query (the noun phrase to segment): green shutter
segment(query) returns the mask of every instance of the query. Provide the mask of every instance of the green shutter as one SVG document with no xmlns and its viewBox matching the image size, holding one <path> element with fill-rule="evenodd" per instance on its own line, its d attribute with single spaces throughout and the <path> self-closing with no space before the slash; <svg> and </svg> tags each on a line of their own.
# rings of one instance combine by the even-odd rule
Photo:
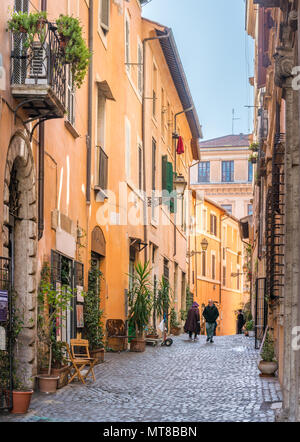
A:
<svg viewBox="0 0 300 442">
<path fill-rule="evenodd" d="M 163 155 L 165 156 L 162 156 L 162 191 L 167 189 L 167 155 Z"/>
</svg>

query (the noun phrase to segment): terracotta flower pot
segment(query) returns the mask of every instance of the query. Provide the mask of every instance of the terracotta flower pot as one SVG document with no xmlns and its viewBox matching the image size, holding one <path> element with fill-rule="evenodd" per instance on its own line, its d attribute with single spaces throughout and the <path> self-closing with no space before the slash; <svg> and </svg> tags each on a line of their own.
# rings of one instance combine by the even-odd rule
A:
<svg viewBox="0 0 300 442">
<path fill-rule="evenodd" d="M 173 334 L 175 336 L 179 336 L 181 333 L 182 329 L 179 325 L 178 327 L 171 327 L 170 331 L 172 335 Z"/>
<path fill-rule="evenodd" d="M 130 351 L 133 352 L 144 352 L 146 347 L 146 343 L 145 339 L 141 338 L 133 338 L 130 343 Z"/>
<path fill-rule="evenodd" d="M 261 372 L 262 375 L 265 376 L 274 376 L 275 373 L 278 368 L 278 363 L 275 361 L 270 362 L 261 360 L 263 361 L 261 361 L 259 362 L 258 367 Z"/>
<path fill-rule="evenodd" d="M 13 414 L 23 414 L 27 413 L 30 403 L 33 392 L 33 390 L 28 390 L 30 391 L 13 391 L 12 396 L 13 394 L 13 407 L 11 411 L 9 411 Z"/>
<path fill-rule="evenodd" d="M 97 365 L 104 362 L 104 352 L 105 354 L 104 348 L 98 348 L 100 349 L 90 350 L 90 356 L 97 359 L 97 361 L 96 365 Z"/>
<path fill-rule="evenodd" d="M 65 386 L 68 382 L 69 366 L 67 365 L 60 368 L 52 368 L 51 372 L 51 376 L 59 377 L 59 379 L 57 383 L 57 388 L 59 389 Z"/>
<path fill-rule="evenodd" d="M 38 375 L 37 377 L 38 379 L 39 391 L 45 393 L 49 394 L 50 393 L 55 393 L 57 389 L 58 379 L 59 381 L 59 376 L 47 375 Z"/>
<path fill-rule="evenodd" d="M 120 338 L 116 337 L 108 337 L 108 347 L 112 349 L 114 351 L 122 351 L 126 349 L 127 345 L 127 339 Z"/>
</svg>

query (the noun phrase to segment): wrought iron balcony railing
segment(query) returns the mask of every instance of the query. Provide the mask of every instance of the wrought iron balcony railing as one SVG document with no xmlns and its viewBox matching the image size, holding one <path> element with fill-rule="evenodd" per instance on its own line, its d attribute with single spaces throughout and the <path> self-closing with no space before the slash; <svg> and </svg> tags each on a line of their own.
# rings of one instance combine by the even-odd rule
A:
<svg viewBox="0 0 300 442">
<path fill-rule="evenodd" d="M 17 109 L 21 108 L 26 111 L 28 118 L 27 122 L 39 119 L 46 120 L 52 118 L 62 118 L 65 112 L 66 90 L 66 64 L 64 60 L 64 51 L 61 45 L 56 26 L 48 21 L 41 25 L 45 27 L 41 37 L 36 36 L 34 41 L 26 44 L 28 37 L 27 33 L 17 32 L 12 32 L 11 37 L 11 89 L 12 95 L 19 101 Z"/>
</svg>

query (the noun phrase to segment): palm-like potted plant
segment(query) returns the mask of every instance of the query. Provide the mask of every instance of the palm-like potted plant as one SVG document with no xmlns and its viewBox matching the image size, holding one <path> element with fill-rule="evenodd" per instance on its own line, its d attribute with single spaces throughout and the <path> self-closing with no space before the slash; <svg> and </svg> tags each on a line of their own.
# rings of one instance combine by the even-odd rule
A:
<svg viewBox="0 0 300 442">
<path fill-rule="evenodd" d="M 172 307 L 170 313 L 170 333 L 176 336 L 180 335 L 182 328 L 177 318 L 177 314 L 174 307 Z"/>
<path fill-rule="evenodd" d="M 251 319 L 247 321 L 245 325 L 245 328 L 248 333 L 249 338 L 254 336 L 254 323 L 253 319 Z"/>
<path fill-rule="evenodd" d="M 170 309 L 173 297 L 172 298 L 172 293 L 170 285 L 168 279 L 166 279 L 162 274 L 162 277 L 159 283 L 158 290 L 158 295 L 156 299 L 156 309 L 157 317 L 162 318 L 166 319 L 165 320 L 166 325 L 168 325 L 168 319 L 170 315 Z"/>
<path fill-rule="evenodd" d="M 55 356 L 56 342 L 55 327 L 57 320 L 64 320 L 67 309 L 71 310 L 71 301 L 74 295 L 70 287 L 66 285 L 62 285 L 60 289 L 56 289 L 51 282 L 50 269 L 49 264 L 45 262 L 42 269 L 40 284 L 38 295 L 38 345 L 39 351 L 44 355 L 43 360 L 47 360 L 47 374 L 42 373 L 37 376 L 40 392 L 51 393 L 55 392 L 58 384 L 59 376 L 52 374 L 52 369 L 53 359 Z M 59 351 L 62 351 L 62 343 Z"/>
<path fill-rule="evenodd" d="M 89 342 L 89 348 L 91 357 L 96 358 L 98 362 L 96 363 L 104 362 L 104 347 L 103 338 L 104 336 L 102 319 L 103 315 L 103 311 L 100 307 L 100 283 L 103 276 L 102 272 L 94 266 L 92 265 L 89 271 L 88 280 L 88 290 L 84 298 L 84 336 Z"/>
<path fill-rule="evenodd" d="M 128 292 L 129 314 L 129 322 L 134 325 L 136 337 L 131 340 L 130 345 L 130 351 L 141 352 L 145 351 L 145 341 L 144 336 L 145 330 L 150 319 L 153 305 L 153 297 L 152 286 L 150 280 L 150 275 L 149 262 L 143 263 L 137 263 L 135 266 L 135 273 L 130 275 L 132 279 L 132 284 L 130 289 Z"/>
<path fill-rule="evenodd" d="M 258 365 L 258 367 L 261 372 L 261 376 L 274 376 L 274 375 L 278 368 L 278 364 L 275 358 L 275 353 L 274 342 L 269 333 L 268 331 L 262 348 L 261 356 L 261 360 Z"/>
</svg>

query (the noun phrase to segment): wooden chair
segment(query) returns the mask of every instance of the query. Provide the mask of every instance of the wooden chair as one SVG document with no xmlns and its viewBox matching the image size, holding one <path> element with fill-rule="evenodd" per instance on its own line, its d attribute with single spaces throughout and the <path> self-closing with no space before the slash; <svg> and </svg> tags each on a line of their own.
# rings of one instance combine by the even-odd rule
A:
<svg viewBox="0 0 300 442">
<path fill-rule="evenodd" d="M 92 358 L 90 357 L 88 340 L 80 339 L 70 339 L 71 350 L 70 347 L 67 343 L 66 347 L 69 357 L 68 362 L 71 362 L 70 371 L 71 376 L 68 383 L 72 382 L 76 377 L 84 384 L 87 377 L 91 374 L 95 382 L 95 376 L 93 368 L 97 362 L 97 358 Z M 82 371 L 88 369 L 87 373 L 83 374 Z M 76 350 L 78 349 L 82 350 L 79 352 Z"/>
</svg>

